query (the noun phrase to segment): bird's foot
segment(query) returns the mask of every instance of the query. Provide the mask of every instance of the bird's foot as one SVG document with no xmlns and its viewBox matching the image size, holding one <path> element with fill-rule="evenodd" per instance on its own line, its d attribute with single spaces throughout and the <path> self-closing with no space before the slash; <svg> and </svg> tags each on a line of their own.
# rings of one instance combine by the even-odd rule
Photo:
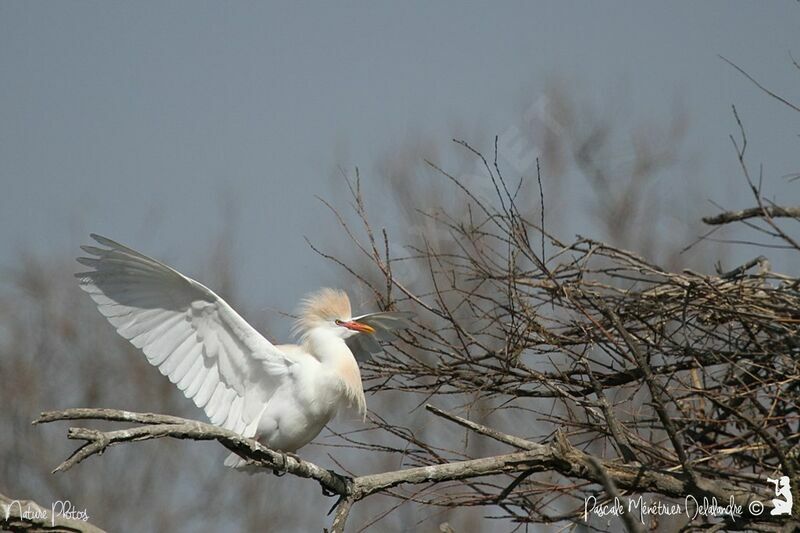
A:
<svg viewBox="0 0 800 533">
<path fill-rule="evenodd" d="M 299 463 L 300 462 L 302 462 L 302 459 L 296 454 L 292 452 L 283 452 L 284 455 L 293 459 Z"/>
<path fill-rule="evenodd" d="M 285 468 L 287 464 L 287 458 L 291 458 L 298 462 L 302 462 L 299 456 L 291 452 L 278 451 L 282 458 L 282 466 Z M 280 477 L 286 474 L 286 470 L 280 471 L 277 469 L 273 469 L 274 476 Z"/>
</svg>

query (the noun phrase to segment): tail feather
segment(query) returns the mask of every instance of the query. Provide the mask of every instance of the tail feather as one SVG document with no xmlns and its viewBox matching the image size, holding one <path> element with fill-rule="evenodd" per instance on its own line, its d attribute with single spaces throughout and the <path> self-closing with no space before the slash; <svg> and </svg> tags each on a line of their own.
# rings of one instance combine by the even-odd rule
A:
<svg viewBox="0 0 800 533">
<path fill-rule="evenodd" d="M 246 460 L 234 453 L 232 453 L 224 460 L 224 465 L 237 471 L 252 475 L 260 473 L 269 472 L 261 467 L 253 465 L 249 465 Z"/>
<path fill-rule="evenodd" d="M 238 455 L 232 452 L 224 461 L 224 465 L 228 467 L 237 469 L 245 465 L 246 465 L 246 460 L 242 458 Z"/>
</svg>

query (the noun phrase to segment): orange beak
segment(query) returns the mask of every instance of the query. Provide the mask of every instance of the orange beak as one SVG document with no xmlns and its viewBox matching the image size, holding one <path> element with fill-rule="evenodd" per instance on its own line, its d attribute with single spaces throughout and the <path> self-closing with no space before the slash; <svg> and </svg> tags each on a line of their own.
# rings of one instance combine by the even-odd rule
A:
<svg viewBox="0 0 800 533">
<path fill-rule="evenodd" d="M 371 334 L 375 333 L 375 329 L 369 325 L 355 321 L 349 321 L 347 322 L 341 322 L 340 325 L 349 329 L 362 333 L 366 333 Z"/>
</svg>

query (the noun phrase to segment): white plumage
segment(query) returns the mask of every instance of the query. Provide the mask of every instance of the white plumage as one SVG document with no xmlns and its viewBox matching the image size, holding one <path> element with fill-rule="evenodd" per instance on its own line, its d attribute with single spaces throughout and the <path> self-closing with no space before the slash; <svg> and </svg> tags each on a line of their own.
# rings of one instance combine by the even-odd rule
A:
<svg viewBox="0 0 800 533">
<path fill-rule="evenodd" d="M 365 416 L 366 407 L 356 356 L 360 360 L 381 349 L 375 337 L 385 339 L 395 330 L 409 326 L 409 315 L 405 313 L 377 313 L 351 318 L 349 300 L 344 292 L 325 288 L 304 300 L 296 329 L 301 336 L 301 344 L 273 345 L 210 289 L 164 264 L 104 237 L 92 234 L 92 238 L 106 248 L 83 246 L 83 250 L 93 257 L 80 257 L 77 261 L 93 270 L 77 274 L 82 289 L 89 293 L 101 312 L 123 337 L 142 350 L 149 361 L 199 407 L 204 410 L 212 423 L 249 437 L 257 437 L 269 447 L 286 452 L 293 452 L 311 441 L 337 412 L 352 406 Z M 233 454 L 225 464 L 241 467 L 239 458 Z"/>
</svg>

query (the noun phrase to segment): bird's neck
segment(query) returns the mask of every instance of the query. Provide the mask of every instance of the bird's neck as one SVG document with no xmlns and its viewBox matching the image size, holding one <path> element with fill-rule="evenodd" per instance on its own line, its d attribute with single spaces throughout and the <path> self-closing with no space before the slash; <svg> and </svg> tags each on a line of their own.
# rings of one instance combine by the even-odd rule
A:
<svg viewBox="0 0 800 533">
<path fill-rule="evenodd" d="M 343 339 L 323 328 L 316 328 L 307 332 L 303 342 L 307 351 L 324 365 L 337 374 L 345 386 L 345 391 L 351 403 L 364 415 L 366 410 L 365 401 L 359 367 L 351 351 Z"/>
</svg>

